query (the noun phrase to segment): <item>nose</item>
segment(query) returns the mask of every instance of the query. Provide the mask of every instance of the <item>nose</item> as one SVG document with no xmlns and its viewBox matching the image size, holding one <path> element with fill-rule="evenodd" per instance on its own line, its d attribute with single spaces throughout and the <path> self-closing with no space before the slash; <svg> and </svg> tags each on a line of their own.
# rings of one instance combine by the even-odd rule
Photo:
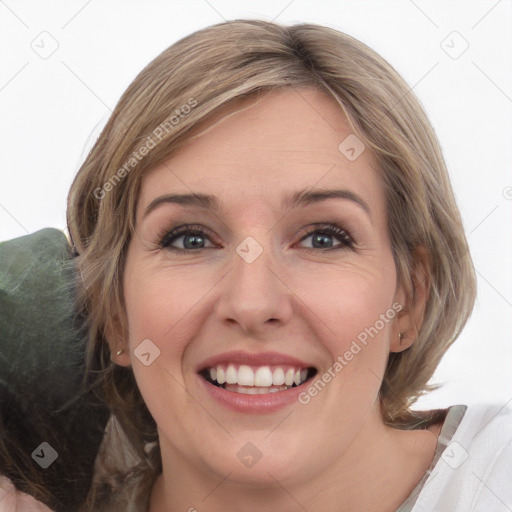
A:
<svg viewBox="0 0 512 512">
<path fill-rule="evenodd" d="M 289 322 L 292 315 L 292 293 L 286 284 L 286 279 L 275 258 L 268 250 L 264 250 L 254 261 L 243 258 L 238 252 L 234 251 L 233 260 L 233 267 L 222 280 L 219 299 L 216 308 L 217 317 L 224 323 L 235 324 L 248 336 L 256 337 L 271 328 L 275 328 Z"/>
</svg>

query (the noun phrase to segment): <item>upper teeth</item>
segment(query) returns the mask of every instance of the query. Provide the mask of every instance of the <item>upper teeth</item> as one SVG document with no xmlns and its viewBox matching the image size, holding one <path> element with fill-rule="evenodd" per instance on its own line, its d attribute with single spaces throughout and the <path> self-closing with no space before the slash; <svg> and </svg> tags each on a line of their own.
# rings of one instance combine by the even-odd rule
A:
<svg viewBox="0 0 512 512">
<path fill-rule="evenodd" d="M 232 363 L 226 367 L 221 365 L 209 369 L 211 379 L 219 384 L 237 384 L 241 386 L 250 386 L 269 387 L 273 385 L 281 386 L 282 385 L 292 386 L 294 383 L 298 386 L 307 379 L 308 369 L 303 369 L 276 367 L 271 368 L 266 366 L 252 368 L 246 365 L 242 365 L 237 369 Z"/>
</svg>

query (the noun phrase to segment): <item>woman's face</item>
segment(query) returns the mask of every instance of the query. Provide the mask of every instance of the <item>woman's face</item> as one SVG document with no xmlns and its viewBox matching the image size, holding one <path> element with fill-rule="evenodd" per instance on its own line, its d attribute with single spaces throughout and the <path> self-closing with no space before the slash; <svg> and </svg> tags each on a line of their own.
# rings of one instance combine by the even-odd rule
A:
<svg viewBox="0 0 512 512">
<path fill-rule="evenodd" d="M 335 101 L 312 89 L 285 89 L 266 95 L 258 102 L 244 100 L 236 104 L 247 108 L 232 114 L 187 144 L 180 152 L 144 178 L 136 212 L 136 233 L 129 246 L 123 283 L 129 332 L 129 354 L 115 359 L 121 364 L 131 364 L 142 395 L 158 426 L 163 459 L 176 461 L 178 468 L 243 482 L 300 481 L 334 463 L 360 434 L 377 428 L 378 392 L 390 350 L 399 350 L 397 313 L 404 298 L 396 288 L 396 273 L 388 236 L 384 191 L 375 170 L 376 164 L 368 148 L 362 152 Z M 172 231 L 180 226 L 190 226 L 190 233 Z M 317 195 L 317 191 L 338 190 L 338 194 Z"/>
</svg>

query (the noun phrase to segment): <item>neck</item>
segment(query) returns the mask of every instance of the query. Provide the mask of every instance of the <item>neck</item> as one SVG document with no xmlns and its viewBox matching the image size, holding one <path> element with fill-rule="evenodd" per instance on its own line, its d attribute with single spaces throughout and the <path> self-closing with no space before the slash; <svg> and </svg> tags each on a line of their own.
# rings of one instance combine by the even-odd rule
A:
<svg viewBox="0 0 512 512">
<path fill-rule="evenodd" d="M 151 498 L 150 512 L 161 512 L 171 510 L 223 512 L 229 503 L 229 510 L 257 512 L 271 510 L 278 512 L 321 510 L 325 512 L 346 512 L 357 510 L 394 511 L 405 500 L 427 469 L 434 455 L 440 425 L 431 430 L 405 431 L 391 428 L 383 424 L 378 409 L 374 408 L 362 428 L 338 460 L 332 466 L 325 466 L 321 472 L 309 474 L 306 468 L 300 468 L 308 478 L 289 478 L 280 480 L 277 474 L 263 481 L 255 481 L 249 484 L 236 478 L 236 467 L 232 473 L 222 475 L 205 471 L 199 461 L 195 464 L 172 449 L 161 436 L 163 470 L 154 487 Z"/>
</svg>

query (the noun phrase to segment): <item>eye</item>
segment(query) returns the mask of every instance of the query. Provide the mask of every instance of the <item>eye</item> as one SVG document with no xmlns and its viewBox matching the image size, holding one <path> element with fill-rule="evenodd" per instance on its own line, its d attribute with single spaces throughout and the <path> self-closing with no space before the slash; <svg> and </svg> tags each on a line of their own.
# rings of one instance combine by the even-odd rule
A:
<svg viewBox="0 0 512 512">
<path fill-rule="evenodd" d="M 334 224 L 329 223 L 325 224 L 319 224 L 315 225 L 315 229 L 309 231 L 301 240 L 301 242 L 311 237 L 312 237 L 313 248 L 306 248 L 306 249 L 319 250 L 329 250 L 353 248 L 355 244 L 355 239 L 345 230 Z M 337 238 L 340 242 L 338 246 L 333 246 L 332 238 Z"/>
<path fill-rule="evenodd" d="M 206 240 L 210 240 L 210 233 L 204 228 L 197 225 L 183 225 L 185 226 L 180 226 L 170 231 L 165 230 L 163 236 L 159 237 L 159 247 L 168 249 L 180 253 L 196 252 L 194 251 L 197 250 L 206 249 L 210 247 L 205 247 Z M 172 245 L 179 239 L 182 239 L 183 248 L 176 247 Z"/>
<path fill-rule="evenodd" d="M 166 229 L 158 236 L 158 247 L 167 249 L 177 253 L 190 253 L 213 248 L 204 245 L 214 237 L 207 229 L 199 225 L 183 225 L 170 230 Z M 311 237 L 312 239 L 313 247 L 302 247 L 303 249 L 325 251 L 341 249 L 353 249 L 357 242 L 353 236 L 346 230 L 332 223 L 313 224 L 314 229 L 310 229 L 305 236 L 301 238 L 300 243 Z M 341 242 L 337 245 L 333 245 L 332 237 Z M 182 247 L 176 247 L 174 244 L 179 240 Z"/>
</svg>

